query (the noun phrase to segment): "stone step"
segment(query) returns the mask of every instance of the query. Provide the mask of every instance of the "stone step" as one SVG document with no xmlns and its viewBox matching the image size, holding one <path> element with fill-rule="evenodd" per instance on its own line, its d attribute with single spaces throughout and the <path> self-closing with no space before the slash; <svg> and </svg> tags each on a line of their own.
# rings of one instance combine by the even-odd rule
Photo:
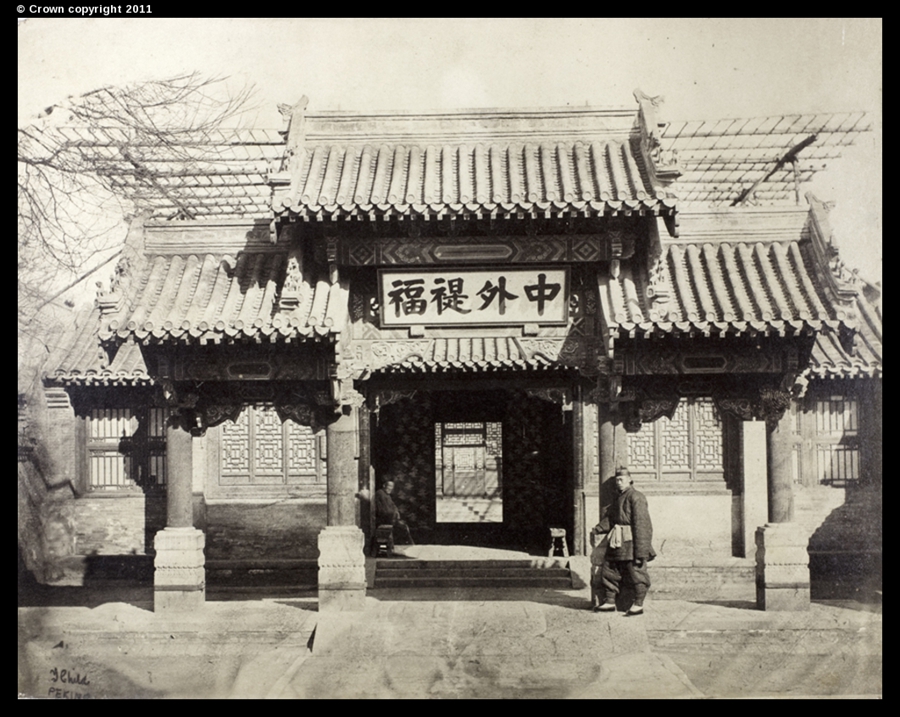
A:
<svg viewBox="0 0 900 717">
<path fill-rule="evenodd" d="M 689 600 L 755 600 L 755 565 L 749 564 L 734 566 L 651 566 L 649 572 L 652 585 L 651 594 L 658 598 Z"/>
<path fill-rule="evenodd" d="M 569 579 L 569 570 L 562 568 L 534 569 L 528 568 L 505 568 L 501 569 L 482 567 L 484 568 L 416 568 L 409 570 L 401 566 L 378 566 L 376 574 L 378 578 L 413 578 L 417 579 L 446 578 L 490 578 L 496 576 L 507 578 L 529 578 L 533 577 Z"/>
<path fill-rule="evenodd" d="M 419 588 L 434 587 L 449 588 L 453 587 L 480 588 L 518 588 L 522 587 L 567 589 L 571 589 L 571 582 L 569 577 L 544 577 L 540 576 L 520 577 L 506 577 L 499 575 L 487 577 L 383 577 L 376 574 L 375 583 L 375 588 Z"/>
<path fill-rule="evenodd" d="M 375 587 L 394 588 L 411 587 L 525 587 L 571 589 L 571 580 L 567 559 L 535 557 L 522 559 L 478 560 L 431 560 L 383 558 L 376 560 Z"/>
<path fill-rule="evenodd" d="M 521 568 L 541 570 L 550 569 L 568 569 L 568 558 L 535 557 L 530 559 L 467 560 L 443 560 L 407 559 L 399 558 L 377 558 L 376 565 L 378 569 L 400 567 L 408 569 L 477 569 L 482 568 L 496 569 Z"/>
</svg>

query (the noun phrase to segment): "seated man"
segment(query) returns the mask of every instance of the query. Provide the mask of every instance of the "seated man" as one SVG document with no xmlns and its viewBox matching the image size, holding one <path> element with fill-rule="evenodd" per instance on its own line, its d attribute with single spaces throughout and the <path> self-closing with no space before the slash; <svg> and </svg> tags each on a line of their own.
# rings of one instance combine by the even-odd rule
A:
<svg viewBox="0 0 900 717">
<path fill-rule="evenodd" d="M 401 520 L 399 511 L 392 499 L 390 495 L 394 488 L 394 480 L 387 480 L 381 489 L 377 490 L 375 496 L 376 525 L 391 525 L 405 535 L 407 542 L 411 545 L 415 545 L 411 537 L 408 526 Z"/>
</svg>

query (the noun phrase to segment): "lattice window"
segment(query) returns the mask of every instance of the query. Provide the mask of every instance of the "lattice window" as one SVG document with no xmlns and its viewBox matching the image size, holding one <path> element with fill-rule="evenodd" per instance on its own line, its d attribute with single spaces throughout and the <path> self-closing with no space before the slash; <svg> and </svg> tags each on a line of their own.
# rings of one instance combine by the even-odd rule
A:
<svg viewBox="0 0 900 717">
<path fill-rule="evenodd" d="M 693 410 L 693 416 L 695 459 L 694 464 L 699 471 L 723 471 L 723 444 L 722 423 L 714 404 L 711 399 L 695 399 L 692 406 Z"/>
<path fill-rule="evenodd" d="M 662 418 L 648 425 L 644 424 L 637 433 L 628 434 L 628 464 L 632 473 L 648 475 L 657 480 L 715 480 L 723 477 L 723 436 L 721 420 L 712 400 L 708 398 L 694 398 L 681 400 L 672 419 Z"/>
<path fill-rule="evenodd" d="M 859 479 L 858 415 L 858 402 L 854 399 L 842 396 L 830 396 L 829 398 L 816 401 L 815 408 L 816 430 L 816 458 L 817 482 L 838 485 Z"/>
<path fill-rule="evenodd" d="M 691 418 L 690 413 L 690 405 L 682 402 L 674 414 L 671 420 L 663 418 L 658 421 L 659 430 L 660 460 L 662 471 L 690 471 L 692 467 L 691 455 L 692 451 L 690 431 Z"/>
<path fill-rule="evenodd" d="M 627 445 L 628 449 L 628 465 L 632 471 L 657 473 L 656 450 L 656 428 L 652 426 L 643 426 L 639 432 L 628 435 Z"/>
<path fill-rule="evenodd" d="M 816 401 L 816 426 L 818 435 L 848 436 L 857 434 L 858 421 L 857 420 L 858 408 L 856 400 L 839 396 L 832 396 L 828 399 Z"/>
<path fill-rule="evenodd" d="M 166 481 L 165 427 L 168 409 L 156 407 L 134 411 L 128 408 L 121 409 L 97 408 L 91 410 L 87 418 L 88 485 L 90 491 L 163 487 Z"/>
<path fill-rule="evenodd" d="M 232 486 L 245 485 L 282 485 L 289 484 L 324 485 L 324 431 L 316 434 L 308 427 L 299 425 L 289 420 L 282 423 L 274 407 L 269 405 L 256 405 L 245 408 L 235 422 L 227 422 L 222 425 L 220 460 L 220 484 Z"/>
</svg>

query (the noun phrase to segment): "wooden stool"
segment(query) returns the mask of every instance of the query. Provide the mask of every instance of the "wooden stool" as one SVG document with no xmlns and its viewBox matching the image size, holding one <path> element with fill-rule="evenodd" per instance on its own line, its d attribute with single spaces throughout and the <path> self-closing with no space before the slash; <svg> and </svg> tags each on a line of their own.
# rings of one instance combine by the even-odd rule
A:
<svg viewBox="0 0 900 717">
<path fill-rule="evenodd" d="M 378 526 L 373 537 L 374 548 L 374 556 L 377 557 L 383 552 L 389 556 L 393 555 L 394 550 L 393 529 L 393 524 L 384 524 Z"/>
<path fill-rule="evenodd" d="M 566 530 L 563 528 L 550 528 L 551 545 L 548 553 L 548 557 L 553 557 L 558 543 L 561 544 L 562 554 L 563 557 L 569 557 L 566 540 Z"/>
</svg>

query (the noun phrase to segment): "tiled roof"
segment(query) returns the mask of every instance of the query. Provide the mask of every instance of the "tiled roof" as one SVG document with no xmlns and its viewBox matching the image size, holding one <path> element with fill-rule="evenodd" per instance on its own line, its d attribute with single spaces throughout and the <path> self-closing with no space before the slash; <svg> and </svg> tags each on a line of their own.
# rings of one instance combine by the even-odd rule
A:
<svg viewBox="0 0 900 717">
<path fill-rule="evenodd" d="M 810 378 L 837 378 L 882 377 L 882 319 L 880 309 L 860 295 L 857 301 L 858 313 L 861 319 L 858 323 L 858 332 L 853 336 L 852 349 L 848 350 L 841 342 L 839 335 L 834 332 L 825 332 L 818 334 L 812 353 L 809 369 L 804 373 Z"/>
<path fill-rule="evenodd" d="M 281 252 L 240 252 L 235 256 L 218 254 L 153 256 L 148 258 L 147 267 L 130 302 L 130 307 L 109 316 L 101 327 L 101 339 L 134 337 L 142 342 L 157 342 L 171 339 L 215 343 L 246 339 L 270 341 L 325 337 L 338 333 L 345 324 L 348 290 L 340 284 L 331 284 L 324 275 L 314 280 L 305 276 L 299 284 L 296 306 L 280 306 L 288 256 Z"/>
<path fill-rule="evenodd" d="M 675 204 L 652 186 L 637 145 L 626 139 L 622 141 L 531 143 L 483 143 L 475 145 L 417 145 L 307 146 L 294 192 L 275 204 L 276 213 L 288 211 L 299 216 L 334 217 L 367 214 L 387 215 L 502 214 L 510 212 L 557 212 L 567 210 L 602 213 L 617 210 L 666 211 Z"/>
<path fill-rule="evenodd" d="M 65 147 L 76 148 L 92 165 L 100 167 L 101 178 L 114 192 L 133 201 L 138 210 L 149 210 L 152 216 L 161 218 L 264 217 L 271 215 L 271 189 L 268 182 L 269 172 L 280 169 L 284 151 L 284 138 L 274 129 L 241 129 L 214 131 L 198 136 L 177 135 L 164 147 L 158 142 L 139 142 L 119 129 L 62 126 L 45 139 Z"/>
<path fill-rule="evenodd" d="M 559 368 L 557 364 L 539 355 L 529 358 L 515 339 L 508 337 L 478 337 L 476 338 L 439 338 L 431 340 L 427 349 L 419 354 L 408 356 L 398 363 L 393 363 L 378 369 L 375 373 L 429 373 L 454 372 L 476 372 L 510 370 L 545 370 Z"/>
<path fill-rule="evenodd" d="M 102 346 L 97 335 L 100 324 L 100 311 L 96 307 L 81 316 L 69 334 L 61 342 L 62 347 L 49 361 L 46 376 L 50 382 L 59 384 L 102 385 L 147 385 L 152 384 L 139 346 L 130 341 L 111 349 L 113 356 L 110 362 L 107 348 Z"/>
<path fill-rule="evenodd" d="M 673 243 L 662 246 L 660 277 L 655 283 L 636 262 L 624 262 L 617 278 L 608 271 L 601 272 L 599 282 L 604 321 L 611 335 L 649 335 L 656 332 L 713 334 L 755 332 L 784 334 L 826 328 L 837 329 L 842 323 L 852 328 L 857 318 L 856 313 L 829 300 L 815 279 L 807 247 L 798 242 L 721 242 Z M 668 294 L 668 302 L 653 302 L 649 297 Z"/>
<path fill-rule="evenodd" d="M 683 173 L 672 186 L 681 206 L 692 203 L 720 206 L 728 206 L 776 167 L 776 162 L 792 149 L 815 135 L 815 139 L 797 153 L 797 165 L 787 162 L 754 190 L 746 203 L 760 205 L 797 204 L 796 178 L 800 184 L 807 184 L 832 161 L 842 156 L 848 147 L 859 141 L 861 134 L 873 130 L 873 118 L 862 111 L 832 114 L 779 115 L 749 118 L 689 121 L 673 121 L 666 126 L 661 141 L 664 152 L 676 158 Z"/>
</svg>

